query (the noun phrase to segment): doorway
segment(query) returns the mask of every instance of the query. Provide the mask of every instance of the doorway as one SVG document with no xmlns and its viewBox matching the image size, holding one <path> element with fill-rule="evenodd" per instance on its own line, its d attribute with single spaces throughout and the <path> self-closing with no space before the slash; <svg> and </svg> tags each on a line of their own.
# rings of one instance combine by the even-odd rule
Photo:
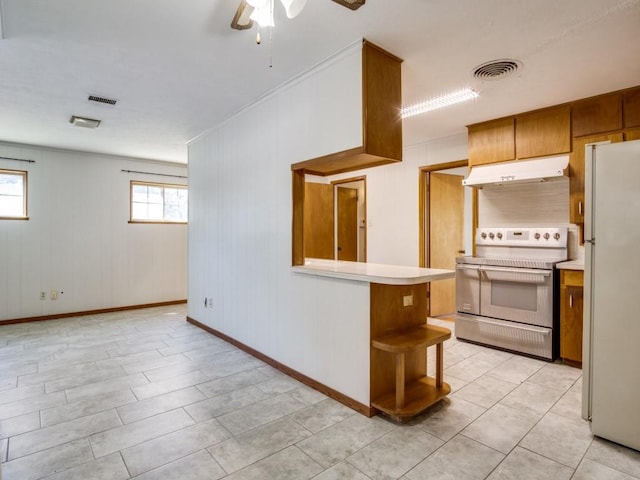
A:
<svg viewBox="0 0 640 480">
<path fill-rule="evenodd" d="M 475 196 L 473 190 L 462 187 L 462 181 L 467 173 L 468 160 L 463 160 L 420 168 L 420 266 L 455 270 L 455 257 L 472 253 L 472 236 L 475 220 Z M 434 317 L 447 317 L 455 314 L 455 278 L 429 283 L 427 307 L 428 315 Z"/>
<path fill-rule="evenodd" d="M 335 258 L 339 260 L 366 262 L 366 176 L 332 181 L 334 191 L 335 207 L 334 217 L 335 221 L 334 229 L 335 237 Z"/>
</svg>

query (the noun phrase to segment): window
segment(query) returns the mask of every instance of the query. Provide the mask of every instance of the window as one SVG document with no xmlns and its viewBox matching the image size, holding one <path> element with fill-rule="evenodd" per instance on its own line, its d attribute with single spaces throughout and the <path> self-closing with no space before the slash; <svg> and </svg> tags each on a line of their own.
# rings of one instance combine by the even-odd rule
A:
<svg viewBox="0 0 640 480">
<path fill-rule="evenodd" d="M 22 171 L 6 170 L 0 169 L 0 218 L 7 219 L 27 219 L 27 171 Z"/>
<path fill-rule="evenodd" d="M 166 223 L 186 223 L 188 216 L 188 191 L 186 186 L 180 185 L 139 182 L 131 181 L 131 191 L 130 222 L 137 222 Z"/>
</svg>

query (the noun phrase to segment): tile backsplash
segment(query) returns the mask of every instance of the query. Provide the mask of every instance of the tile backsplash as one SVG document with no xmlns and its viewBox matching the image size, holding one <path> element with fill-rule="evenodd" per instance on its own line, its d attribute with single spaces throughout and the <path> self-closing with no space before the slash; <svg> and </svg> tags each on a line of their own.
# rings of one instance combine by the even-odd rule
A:
<svg viewBox="0 0 640 480">
<path fill-rule="evenodd" d="M 569 230 L 568 241 L 568 259 L 584 260 L 584 247 L 579 245 L 579 228 L 575 225 L 569 224 L 569 179 L 565 177 L 554 181 L 522 184 L 511 184 L 500 186 L 488 186 L 478 190 L 478 227 L 530 226 L 568 226 Z"/>
<path fill-rule="evenodd" d="M 565 224 L 569 223 L 569 179 L 564 177 L 555 181 L 535 183 L 517 184 L 511 184 L 500 186 L 488 186 L 478 191 L 478 226 L 539 226 Z"/>
</svg>

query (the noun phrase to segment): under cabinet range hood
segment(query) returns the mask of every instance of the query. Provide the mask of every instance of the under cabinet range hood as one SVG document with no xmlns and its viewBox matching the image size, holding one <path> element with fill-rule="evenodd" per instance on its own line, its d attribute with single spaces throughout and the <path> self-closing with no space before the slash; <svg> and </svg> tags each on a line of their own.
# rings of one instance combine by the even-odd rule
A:
<svg viewBox="0 0 640 480">
<path fill-rule="evenodd" d="M 558 156 L 496 163 L 492 164 L 474 166 L 467 178 L 462 181 L 464 186 L 469 186 L 480 187 L 492 185 L 503 185 L 513 183 L 526 183 L 541 182 L 566 178 L 564 172 L 568 165 L 569 161 L 569 155 Z"/>
</svg>

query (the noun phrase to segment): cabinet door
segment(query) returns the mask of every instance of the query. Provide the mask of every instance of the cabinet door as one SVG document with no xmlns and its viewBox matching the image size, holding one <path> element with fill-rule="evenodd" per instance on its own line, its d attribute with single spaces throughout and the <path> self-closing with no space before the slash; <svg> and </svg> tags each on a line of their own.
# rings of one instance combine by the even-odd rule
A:
<svg viewBox="0 0 640 480">
<path fill-rule="evenodd" d="M 622 96 L 619 92 L 614 94 L 604 95 L 577 102 L 572 107 L 572 124 L 573 136 L 577 137 L 622 129 Z"/>
<path fill-rule="evenodd" d="M 614 143 L 623 141 L 623 134 L 619 132 L 617 133 L 596 135 L 574 138 L 573 143 L 573 150 L 570 156 L 569 170 L 570 182 L 570 222 L 575 223 L 580 225 L 584 224 L 584 204 L 585 158 L 585 147 L 587 144 L 608 141 Z"/>
<path fill-rule="evenodd" d="M 468 148 L 469 166 L 500 162 L 515 159 L 514 117 L 499 119 L 468 126 Z"/>
<path fill-rule="evenodd" d="M 624 128 L 640 126 L 640 88 L 627 92 L 623 96 L 623 97 Z"/>
<path fill-rule="evenodd" d="M 571 148 L 570 106 L 561 106 L 520 115 L 516 116 L 516 125 L 515 129 L 516 135 L 516 158 L 521 159 L 565 153 L 570 152 Z"/>
<path fill-rule="evenodd" d="M 560 355 L 563 359 L 582 363 L 582 357 L 583 319 L 583 287 L 574 285 L 561 285 L 561 300 L 560 345 Z"/>
<path fill-rule="evenodd" d="M 629 128 L 631 129 L 626 129 L 624 132 L 624 140 L 627 141 L 636 140 L 640 140 L 640 128 Z"/>
</svg>

